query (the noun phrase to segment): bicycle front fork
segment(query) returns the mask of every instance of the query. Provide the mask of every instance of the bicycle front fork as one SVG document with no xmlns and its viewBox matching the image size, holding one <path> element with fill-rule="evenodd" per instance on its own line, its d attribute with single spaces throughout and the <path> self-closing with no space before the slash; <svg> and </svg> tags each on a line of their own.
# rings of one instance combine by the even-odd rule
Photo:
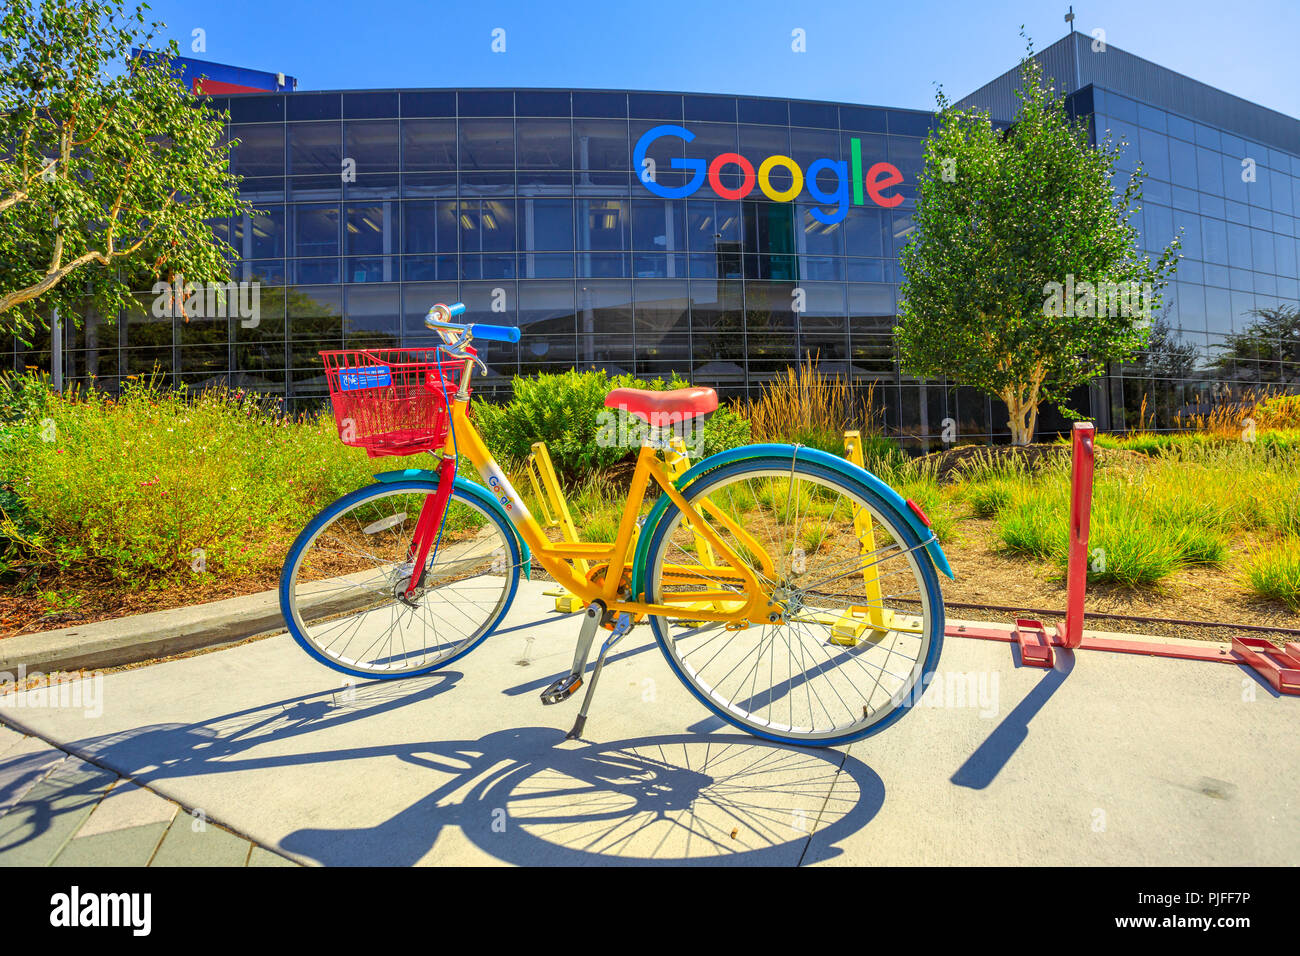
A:
<svg viewBox="0 0 1300 956">
<path fill-rule="evenodd" d="M 412 564 L 411 580 L 405 592 L 407 598 L 412 599 L 423 584 L 427 571 L 426 564 L 438 535 L 454 485 L 456 462 L 453 456 L 444 456 L 438 470 L 438 487 L 436 493 L 425 496 L 407 558 Z"/>
</svg>

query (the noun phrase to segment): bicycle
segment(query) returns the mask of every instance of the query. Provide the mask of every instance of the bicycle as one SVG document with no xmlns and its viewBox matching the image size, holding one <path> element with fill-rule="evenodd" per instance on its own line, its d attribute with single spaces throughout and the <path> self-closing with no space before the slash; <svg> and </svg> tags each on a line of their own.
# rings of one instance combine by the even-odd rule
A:
<svg viewBox="0 0 1300 956">
<path fill-rule="evenodd" d="M 721 719 L 756 736 L 785 743 L 830 746 L 860 739 L 890 726 L 913 706 L 935 671 L 942 646 L 945 616 L 936 570 L 953 574 L 923 511 L 868 471 L 834 455 L 804 446 L 757 444 L 716 453 L 680 473 L 680 433 L 717 408 L 717 394 L 702 386 L 664 391 L 614 389 L 605 402 L 644 422 L 645 432 L 614 541 L 551 541 L 491 454 L 468 415 L 473 372 L 488 371 L 472 342 L 519 342 L 519 328 L 452 322 L 466 307 L 438 303 L 425 318 L 441 341 L 434 348 L 322 352 L 340 439 L 377 457 L 433 452 L 437 468 L 390 471 L 326 507 L 300 532 L 286 560 L 280 583 L 280 605 L 292 637 L 315 659 L 345 674 L 381 680 L 419 675 L 447 666 L 480 644 L 499 624 L 534 561 L 585 605 L 571 669 L 542 691 L 542 703 L 557 704 L 587 688 L 569 739 L 580 738 L 608 651 L 645 618 L 671 668 L 700 702 Z M 461 456 L 473 463 L 482 483 L 457 475 Z M 586 669 L 596 635 L 608 630 L 589 678 Z"/>
</svg>

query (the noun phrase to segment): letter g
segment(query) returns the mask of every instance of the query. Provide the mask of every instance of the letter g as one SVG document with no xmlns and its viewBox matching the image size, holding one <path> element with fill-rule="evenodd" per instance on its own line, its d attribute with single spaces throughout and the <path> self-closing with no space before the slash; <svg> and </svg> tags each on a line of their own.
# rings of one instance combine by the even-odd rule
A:
<svg viewBox="0 0 1300 956">
<path fill-rule="evenodd" d="M 668 199 L 684 198 L 695 192 L 700 186 L 706 174 L 706 164 L 704 160 L 696 158 L 688 159 L 673 156 L 669 165 L 674 169 L 693 170 L 693 175 L 689 182 L 682 186 L 667 187 L 652 181 L 642 181 L 644 186 L 655 195 Z M 642 169 L 648 147 L 658 139 L 665 136 L 676 136 L 688 143 L 694 140 L 695 134 L 681 126 L 666 124 L 651 128 L 641 136 L 636 145 L 633 156 L 633 169 L 638 172 Z"/>
</svg>

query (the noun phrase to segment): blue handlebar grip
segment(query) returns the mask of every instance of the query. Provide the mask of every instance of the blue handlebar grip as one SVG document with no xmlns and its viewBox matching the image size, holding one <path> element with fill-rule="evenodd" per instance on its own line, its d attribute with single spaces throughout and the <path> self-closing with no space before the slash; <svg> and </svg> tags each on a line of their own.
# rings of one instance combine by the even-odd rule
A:
<svg viewBox="0 0 1300 956">
<path fill-rule="evenodd" d="M 475 324 L 471 326 L 473 338 L 479 340 L 518 343 L 522 334 L 520 328 L 485 324 Z"/>
<path fill-rule="evenodd" d="M 454 317 L 462 314 L 466 311 L 466 307 L 464 303 L 456 303 L 449 306 L 448 309 L 449 314 Z"/>
</svg>

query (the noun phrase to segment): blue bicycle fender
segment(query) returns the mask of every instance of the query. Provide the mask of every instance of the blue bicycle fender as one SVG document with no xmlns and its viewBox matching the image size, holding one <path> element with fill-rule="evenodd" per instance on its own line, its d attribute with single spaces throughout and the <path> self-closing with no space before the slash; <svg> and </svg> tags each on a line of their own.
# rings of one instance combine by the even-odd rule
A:
<svg viewBox="0 0 1300 956">
<path fill-rule="evenodd" d="M 482 486 L 458 476 L 454 480 L 454 488 L 470 496 L 500 517 L 505 525 L 512 531 L 520 549 L 524 574 L 527 579 L 531 580 L 531 552 L 528 545 L 523 539 L 507 513 L 496 498 Z M 412 468 L 403 470 L 385 472 L 374 475 L 376 482 L 391 483 L 407 480 L 427 480 L 436 484 L 439 476 L 434 470 Z"/>
<path fill-rule="evenodd" d="M 797 452 L 798 459 L 823 465 L 865 485 L 881 497 L 886 504 L 914 530 L 922 541 L 934 538 L 933 533 L 907 505 L 906 500 L 877 476 L 845 459 L 814 448 L 784 444 L 756 444 L 717 453 L 697 463 L 673 483 L 680 492 L 701 475 L 740 460 L 766 456 L 789 457 Z M 634 563 L 633 593 L 640 594 L 645 590 L 642 575 L 654 529 L 671 502 L 667 495 L 661 494 L 649 513 L 638 537 Z M 925 547 L 938 570 L 955 581 L 954 573 L 938 542 L 935 538 Z"/>
</svg>

